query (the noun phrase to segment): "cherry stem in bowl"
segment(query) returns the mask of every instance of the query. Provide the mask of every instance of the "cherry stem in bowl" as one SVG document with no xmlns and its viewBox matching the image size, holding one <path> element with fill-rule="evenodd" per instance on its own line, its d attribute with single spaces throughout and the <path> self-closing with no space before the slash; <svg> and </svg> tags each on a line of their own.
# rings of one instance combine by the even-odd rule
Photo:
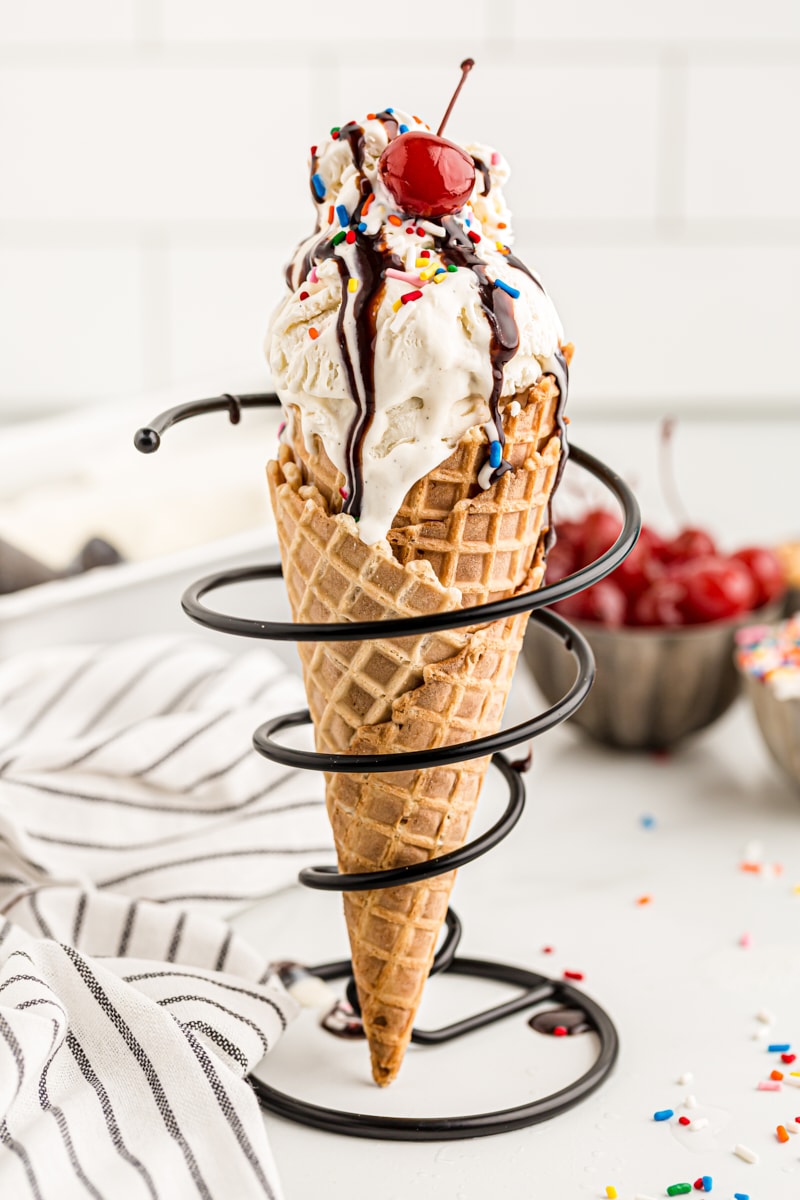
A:
<svg viewBox="0 0 800 1200">
<path fill-rule="evenodd" d="M 475 64 L 473 58 L 466 58 L 460 65 L 462 73 L 460 80 L 451 99 L 437 131 L 437 136 L 441 136 L 444 128 L 451 114 L 453 108 L 463 86 L 467 76 Z"/>
<path fill-rule="evenodd" d="M 660 435 L 659 472 L 662 491 L 668 507 L 672 515 L 679 527 L 690 525 L 690 519 L 681 497 L 676 481 L 673 448 L 673 436 L 677 422 L 675 418 L 666 417 L 661 424 Z"/>
</svg>

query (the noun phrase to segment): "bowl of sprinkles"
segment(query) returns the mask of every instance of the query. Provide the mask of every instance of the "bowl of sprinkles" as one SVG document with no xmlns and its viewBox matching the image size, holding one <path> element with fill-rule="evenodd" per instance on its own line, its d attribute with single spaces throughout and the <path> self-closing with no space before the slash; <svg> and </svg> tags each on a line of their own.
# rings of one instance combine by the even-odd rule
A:
<svg viewBox="0 0 800 1200">
<path fill-rule="evenodd" d="M 751 701 L 761 733 L 771 755 L 796 786 L 800 789 L 800 611 L 777 625 L 746 626 L 737 633 L 736 663 L 745 683 L 745 690 Z"/>
</svg>

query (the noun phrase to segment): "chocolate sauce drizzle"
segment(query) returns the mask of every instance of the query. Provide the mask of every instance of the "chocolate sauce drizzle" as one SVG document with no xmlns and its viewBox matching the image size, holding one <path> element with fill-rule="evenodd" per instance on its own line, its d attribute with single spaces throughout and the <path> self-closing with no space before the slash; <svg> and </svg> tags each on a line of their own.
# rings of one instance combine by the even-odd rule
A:
<svg viewBox="0 0 800 1200">
<path fill-rule="evenodd" d="M 347 142 L 359 175 L 360 201 L 350 217 L 349 230 L 356 233 L 343 254 L 344 242 L 334 246 L 327 228 L 313 239 L 304 254 L 298 271 L 294 259 L 285 272 L 290 289 L 307 277 L 313 267 L 328 259 L 334 259 L 340 276 L 342 298 L 337 317 L 337 335 L 348 387 L 357 411 L 348 431 L 345 454 L 348 491 L 342 508 L 356 519 L 360 518 L 364 491 L 363 447 L 375 413 L 374 356 L 377 312 L 382 297 L 386 267 L 403 270 L 404 262 L 390 252 L 381 234 L 371 236 L 358 229 L 363 208 L 372 189 L 364 173 L 365 135 L 361 125 L 351 120 L 339 129 L 338 138 Z M 445 264 L 471 270 L 477 282 L 481 305 L 491 329 L 492 389 L 488 405 L 502 451 L 506 442 L 499 408 L 506 365 L 518 351 L 520 339 L 511 297 L 488 277 L 486 263 L 476 254 L 474 244 L 461 224 L 453 215 L 434 218 L 446 232 L 433 238 L 436 249 Z M 564 416 L 568 387 L 568 367 L 560 347 L 545 368 L 560 389 L 555 419 L 562 449 L 556 481 L 560 480 L 569 451 Z M 376 114 L 391 141 L 398 136 L 398 121 L 388 109 Z M 481 159 L 473 156 L 476 171 L 482 180 L 484 196 L 492 189 L 489 169 Z M 540 280 L 511 252 L 504 259 L 510 266 L 525 273 L 544 293 Z M 492 484 L 513 467 L 503 457 L 489 476 Z M 555 537 L 548 511 L 547 550 Z M 310 175 L 316 174 L 317 154 L 312 154 Z M 349 291 L 350 278 L 359 284 L 355 292 Z M 311 183 L 315 205 L 320 202 Z"/>
<path fill-rule="evenodd" d="M 473 243 L 464 229 L 454 217 L 445 217 L 440 220 L 446 232 L 445 237 L 435 237 L 436 247 L 445 263 L 472 270 L 478 284 L 480 300 L 491 329 L 490 351 L 493 383 L 489 403 L 491 417 L 495 425 L 501 448 L 505 445 L 505 436 L 499 412 L 499 404 L 504 378 L 504 365 L 513 358 L 519 348 L 519 333 L 513 310 L 512 298 L 505 292 L 495 286 L 488 276 L 485 263 L 475 252 Z M 501 459 L 500 465 L 492 471 L 490 478 L 493 483 L 513 467 L 505 459 Z"/>
</svg>

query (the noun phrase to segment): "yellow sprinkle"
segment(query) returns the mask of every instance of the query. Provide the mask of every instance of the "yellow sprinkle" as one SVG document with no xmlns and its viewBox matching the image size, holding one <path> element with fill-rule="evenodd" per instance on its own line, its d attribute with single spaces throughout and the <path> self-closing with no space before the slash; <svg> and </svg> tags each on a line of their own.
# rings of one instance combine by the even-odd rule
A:
<svg viewBox="0 0 800 1200">
<path fill-rule="evenodd" d="M 794 1071 L 789 1073 L 791 1076 L 796 1077 L 800 1077 L 800 1071 Z"/>
<path fill-rule="evenodd" d="M 402 302 L 400 298 L 393 303 L 393 311 L 395 312 L 399 311 L 402 306 Z"/>
<path fill-rule="evenodd" d="M 420 279 L 424 281 L 430 280 L 434 276 L 438 266 L 430 266 L 425 269 L 420 271 Z"/>
<path fill-rule="evenodd" d="M 447 272 L 444 273 L 434 274 L 433 278 L 433 282 L 439 284 L 445 281 L 448 277 Z"/>
<path fill-rule="evenodd" d="M 356 292 L 358 288 L 359 284 L 358 280 L 354 278 L 350 278 L 348 281 L 348 291 L 352 293 Z"/>
<path fill-rule="evenodd" d="M 606 1185 L 606 1195 L 609 1200 L 617 1200 L 618 1194 L 616 1188 L 612 1185 Z"/>
<path fill-rule="evenodd" d="M 415 267 L 418 268 L 426 267 L 430 265 L 430 258 L 417 258 L 415 261 Z"/>
<path fill-rule="evenodd" d="M 796 894 L 800 895 L 800 884 L 796 884 L 793 888 L 793 893 Z"/>
</svg>

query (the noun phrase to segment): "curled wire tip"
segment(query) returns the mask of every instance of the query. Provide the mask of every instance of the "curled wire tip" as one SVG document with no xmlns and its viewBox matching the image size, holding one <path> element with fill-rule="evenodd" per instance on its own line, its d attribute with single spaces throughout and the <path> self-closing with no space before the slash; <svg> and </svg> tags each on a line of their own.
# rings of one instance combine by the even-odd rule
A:
<svg viewBox="0 0 800 1200">
<path fill-rule="evenodd" d="M 138 430 L 134 436 L 134 444 L 136 449 L 143 454 L 149 454 L 157 451 L 160 445 L 161 441 L 159 434 L 153 428 L 145 427 Z"/>
</svg>

